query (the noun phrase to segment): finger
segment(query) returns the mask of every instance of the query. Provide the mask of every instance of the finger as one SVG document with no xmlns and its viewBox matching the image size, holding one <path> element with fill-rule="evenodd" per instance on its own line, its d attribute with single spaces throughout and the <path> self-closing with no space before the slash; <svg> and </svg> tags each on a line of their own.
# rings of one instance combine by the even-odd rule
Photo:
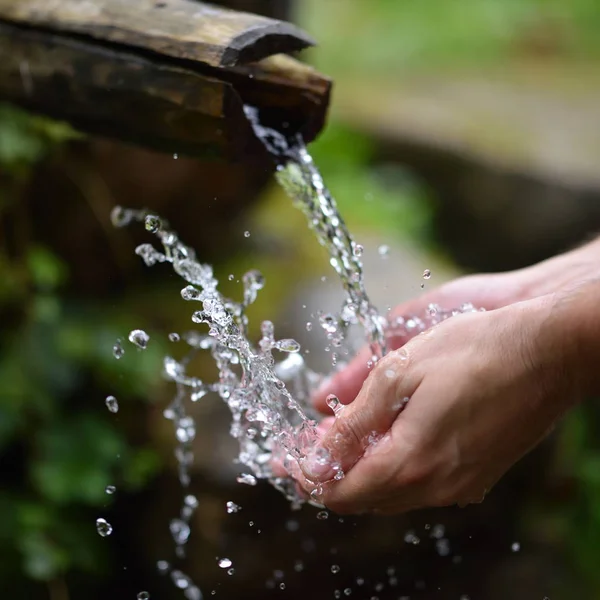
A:
<svg viewBox="0 0 600 600">
<path fill-rule="evenodd" d="M 323 493 L 318 500 L 335 512 L 347 514 L 358 514 L 366 512 L 381 514 L 397 514 L 418 508 L 424 505 L 426 497 L 427 471 L 420 466 L 418 446 L 401 416 L 395 422 L 391 430 L 365 453 L 343 479 L 323 485 Z"/>
<path fill-rule="evenodd" d="M 410 397 L 420 383 L 416 370 L 410 368 L 411 350 L 408 346 L 387 354 L 376 366 L 365 382 L 355 401 L 341 410 L 332 425 L 315 449 L 301 462 L 300 466 L 306 478 L 312 482 L 322 482 L 330 480 L 340 471 L 346 472 L 353 466 L 376 436 L 385 433 L 391 426 L 404 405 L 406 398 Z"/>
<path fill-rule="evenodd" d="M 348 404 L 353 401 L 359 392 L 372 367 L 368 363 L 372 359 L 371 350 L 367 347 L 363 347 L 353 359 L 342 369 L 324 381 L 315 394 L 313 398 L 313 403 L 316 409 L 325 414 L 330 414 L 331 410 L 327 405 L 326 400 L 329 395 L 333 394 L 339 399 L 342 404 Z"/>
<path fill-rule="evenodd" d="M 356 398 L 364 382 L 372 368 L 372 353 L 369 347 L 365 346 L 357 354 L 344 368 L 325 380 L 314 395 L 313 402 L 316 409 L 325 414 L 332 412 L 326 401 L 327 397 L 332 394 L 336 396 L 342 404 L 349 404 Z M 394 308 L 390 315 L 391 321 L 399 317 L 403 317 L 423 315 L 429 305 L 442 302 L 447 295 L 442 288 L 438 288 L 420 297 L 408 301 Z M 387 344 L 389 350 L 394 350 L 403 346 L 412 336 L 403 328 L 395 331 L 393 327 L 388 331 Z"/>
</svg>

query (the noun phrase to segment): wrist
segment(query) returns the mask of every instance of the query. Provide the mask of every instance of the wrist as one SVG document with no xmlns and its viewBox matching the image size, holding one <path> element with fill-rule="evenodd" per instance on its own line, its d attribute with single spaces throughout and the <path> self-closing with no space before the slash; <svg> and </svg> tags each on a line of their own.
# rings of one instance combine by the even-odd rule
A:
<svg viewBox="0 0 600 600">
<path fill-rule="evenodd" d="M 593 241 L 581 247 L 517 271 L 510 274 L 514 277 L 517 292 L 515 301 L 523 301 L 562 291 L 567 291 L 579 283 L 600 275 L 600 236 Z"/>
<path fill-rule="evenodd" d="M 588 279 L 569 285 L 549 296 L 549 309 L 544 325 L 547 335 L 542 335 L 540 340 L 550 342 L 561 356 L 560 367 L 577 398 L 585 398 L 600 392 L 600 370 L 598 366 L 600 358 L 600 275 L 592 279 Z"/>
</svg>

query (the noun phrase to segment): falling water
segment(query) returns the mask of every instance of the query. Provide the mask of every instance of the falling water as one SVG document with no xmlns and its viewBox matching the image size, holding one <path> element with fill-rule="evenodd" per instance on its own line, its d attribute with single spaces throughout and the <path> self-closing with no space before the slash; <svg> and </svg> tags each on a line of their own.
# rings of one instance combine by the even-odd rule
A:
<svg viewBox="0 0 600 600">
<path fill-rule="evenodd" d="M 272 321 L 261 322 L 261 338 L 255 341 L 249 338 L 247 310 L 266 283 L 259 271 L 251 270 L 242 277 L 243 293 L 240 301 L 225 297 L 220 291 L 211 266 L 198 261 L 193 249 L 185 245 L 160 217 L 144 211 L 116 207 L 111 214 L 112 223 L 119 228 L 134 222 L 144 222 L 145 229 L 158 240 L 158 248 L 149 243 L 140 244 L 135 250 L 148 267 L 167 262 L 186 284 L 180 292 L 183 300 L 192 304 L 191 321 L 198 326 L 182 334 L 169 334 L 170 341 L 183 341 L 189 350 L 182 360 L 164 356 L 164 377 L 175 384 L 175 395 L 163 415 L 173 423 L 180 483 L 185 488 L 190 484 L 190 471 L 194 458 L 192 446 L 196 433 L 194 420 L 188 412 L 189 406 L 210 393 L 217 393 L 229 408 L 232 416 L 230 433 L 239 443 L 238 462 L 245 470 L 236 481 L 253 486 L 260 479 L 267 480 L 297 507 L 306 501 L 319 506 L 320 485 L 308 499 L 296 487 L 293 476 L 298 474 L 298 466 L 317 441 L 317 416 L 309 400 L 325 376 L 309 369 L 300 353 L 300 344 L 292 339 L 278 339 Z M 371 349 L 374 363 L 386 353 L 386 337 L 401 335 L 408 338 L 457 313 L 476 310 L 469 304 L 450 312 L 432 304 L 424 315 L 387 321 L 371 303 L 364 285 L 361 246 L 355 243 L 301 138 L 289 140 L 277 131 L 262 126 L 254 109 L 245 110 L 257 134 L 278 162 L 277 179 L 306 217 L 309 225 L 329 254 L 330 261 L 347 295 L 338 314 L 321 313 L 318 320 L 332 346 L 343 349 L 349 327 L 360 324 Z M 170 527 L 178 558 L 183 558 L 190 533 L 190 519 L 197 505 L 196 497 L 186 494 L 179 518 L 171 520 Z M 189 371 L 190 362 L 200 352 L 209 352 L 220 373 L 216 381 L 206 382 Z M 187 598 L 193 600 L 201 597 L 200 591 L 184 573 L 172 569 L 166 561 L 159 561 L 159 571 L 169 574 Z M 143 330 L 133 330 L 128 336 L 129 341 L 143 351 L 150 338 Z M 336 397 L 329 397 L 328 404 L 336 414 L 342 409 Z M 336 481 L 345 476 L 339 464 L 332 464 Z M 119 359 L 124 351 L 120 339 L 112 350 Z M 98 523 L 100 535 L 109 535 L 110 524 Z M 113 412 L 119 409 L 115 399 L 110 399 L 106 405 Z M 241 508 L 231 503 L 227 512 L 237 512 Z M 327 519 L 328 511 L 320 511 L 317 518 Z M 274 469 L 274 464 L 282 467 L 286 476 Z"/>
</svg>

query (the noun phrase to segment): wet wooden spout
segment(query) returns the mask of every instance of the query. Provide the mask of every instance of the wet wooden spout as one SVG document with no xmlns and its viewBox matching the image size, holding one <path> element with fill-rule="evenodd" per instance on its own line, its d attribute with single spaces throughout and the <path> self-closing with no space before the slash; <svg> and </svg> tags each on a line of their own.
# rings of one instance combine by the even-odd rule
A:
<svg viewBox="0 0 600 600">
<path fill-rule="evenodd" d="M 270 122 L 312 140 L 324 125 L 331 85 L 329 80 L 288 55 L 313 44 L 312 40 L 296 26 L 264 17 L 228 10 L 192 0 L 0 0 L 0 98 L 55 118 L 66 120 L 81 130 L 154 148 L 166 152 L 203 156 L 212 155 L 232 161 L 263 150 L 244 115 L 243 104 L 257 106 Z"/>
</svg>

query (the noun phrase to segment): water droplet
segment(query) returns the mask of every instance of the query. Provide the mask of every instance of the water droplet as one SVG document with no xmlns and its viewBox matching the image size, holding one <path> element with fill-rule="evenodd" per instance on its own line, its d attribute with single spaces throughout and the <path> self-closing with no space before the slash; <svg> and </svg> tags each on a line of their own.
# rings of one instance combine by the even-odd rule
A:
<svg viewBox="0 0 600 600">
<path fill-rule="evenodd" d="M 351 588 L 346 588 L 344 589 L 344 593 L 346 596 L 350 596 L 352 592 Z"/>
<path fill-rule="evenodd" d="M 141 349 L 146 349 L 147 345 L 150 338 L 148 334 L 144 331 L 139 329 L 135 329 L 130 332 L 128 336 L 129 341 Z"/>
<path fill-rule="evenodd" d="M 383 259 L 388 258 L 390 251 L 390 247 L 387 245 L 383 244 L 378 247 L 378 253 L 380 257 L 385 258 Z"/>
<path fill-rule="evenodd" d="M 303 561 L 299 560 L 296 560 L 294 564 L 294 570 L 297 572 L 302 572 L 304 569 L 304 565 Z"/>
<path fill-rule="evenodd" d="M 442 524 L 436 524 L 431 531 L 430 536 L 431 538 L 436 539 L 442 539 L 445 533 L 445 526 Z"/>
<path fill-rule="evenodd" d="M 329 515 L 328 511 L 322 510 L 323 511 L 319 511 L 316 516 L 318 520 L 324 520 L 328 519 Z"/>
<path fill-rule="evenodd" d="M 420 538 L 416 535 L 414 531 L 410 530 L 405 533 L 404 540 L 405 542 L 410 544 L 417 545 L 420 543 Z"/>
<path fill-rule="evenodd" d="M 101 537 L 105 537 L 110 536 L 113 530 L 112 525 L 102 518 L 98 518 L 96 521 L 96 528 L 98 533 Z"/>
<path fill-rule="evenodd" d="M 246 473 L 242 473 L 241 475 L 237 477 L 237 482 L 253 486 L 255 486 L 257 483 L 256 477 L 250 474 Z"/>
<path fill-rule="evenodd" d="M 336 574 L 340 572 L 340 568 L 339 565 L 335 564 L 331 566 L 331 572 L 334 574 Z"/>
<path fill-rule="evenodd" d="M 168 562 L 163 560 L 159 560 L 158 562 L 157 560 L 157 569 L 160 575 L 161 574 L 165 574 L 169 571 L 170 567 L 170 566 Z"/>
<path fill-rule="evenodd" d="M 176 160 L 179 158 L 177 153 L 174 153 L 173 155 L 173 159 Z"/>
<path fill-rule="evenodd" d="M 110 215 L 110 219 L 113 226 L 118 228 L 127 226 L 131 222 L 135 215 L 134 211 L 124 208 L 120 206 L 115 206 L 111 211 Z"/>
<path fill-rule="evenodd" d="M 235 569 L 232 567 L 227 570 L 227 574 L 231 576 L 232 575 L 235 573 Z"/>
<path fill-rule="evenodd" d="M 520 543 L 518 542 L 514 542 L 511 546 L 511 550 L 515 553 L 520 551 Z"/>
<path fill-rule="evenodd" d="M 105 493 L 109 495 L 111 495 L 115 493 L 116 491 L 116 487 L 113 485 L 107 485 L 105 489 Z"/>
<path fill-rule="evenodd" d="M 425 279 L 427 280 L 431 278 L 431 272 L 429 269 L 425 269 L 423 273 L 423 279 Z"/>
<path fill-rule="evenodd" d="M 310 321 L 306 323 L 306 329 L 307 331 L 311 331 L 313 327 L 312 321 L 311 323 Z"/>
<path fill-rule="evenodd" d="M 186 522 L 181 519 L 172 519 L 169 526 L 171 534 L 176 544 L 180 545 L 185 544 L 188 540 L 191 532 L 190 527 Z"/>
<path fill-rule="evenodd" d="M 169 341 L 173 342 L 177 342 L 180 341 L 180 336 L 178 333 L 172 332 L 173 333 L 169 333 L 168 337 Z"/>
<path fill-rule="evenodd" d="M 236 513 L 240 511 L 242 507 L 231 501 L 226 502 L 226 507 L 227 513 L 232 514 Z"/>
<path fill-rule="evenodd" d="M 232 562 L 230 559 L 226 558 L 222 558 L 218 560 L 218 566 L 222 568 L 228 568 L 232 566 Z"/>
<path fill-rule="evenodd" d="M 149 600 L 150 598 L 150 594 L 146 591 L 142 591 L 137 594 L 137 600 Z"/>
<path fill-rule="evenodd" d="M 359 257 L 363 256 L 364 248 L 361 244 L 353 243 L 353 252 L 354 256 Z"/>
<path fill-rule="evenodd" d="M 151 233 L 155 233 L 159 231 L 162 225 L 161 221 L 159 217 L 155 215 L 147 215 L 144 220 L 145 229 Z"/>
<path fill-rule="evenodd" d="M 190 508 L 195 509 L 197 508 L 199 504 L 198 500 L 195 495 L 189 494 L 185 496 L 184 501 L 185 506 L 189 507 Z"/>
<path fill-rule="evenodd" d="M 251 234 L 250 235 L 250 231 L 245 231 L 244 233 L 244 237 L 247 238 L 249 238 Z"/>
<path fill-rule="evenodd" d="M 200 299 L 201 295 L 198 289 L 191 285 L 189 285 L 181 290 L 181 295 L 184 300 L 189 301 L 196 300 Z"/>
<path fill-rule="evenodd" d="M 113 346 L 112 352 L 115 359 L 119 360 L 124 354 L 125 352 L 122 346 L 120 338 L 119 340 L 117 340 Z"/>
<path fill-rule="evenodd" d="M 228 280 L 231 281 L 235 280 L 234 279 L 234 274 L 229 274 L 228 276 Z"/>
<path fill-rule="evenodd" d="M 335 416 L 339 416 L 343 409 L 344 409 L 344 405 L 340 401 L 334 394 L 327 395 L 326 402 L 327 406 L 332 410 Z"/>
<path fill-rule="evenodd" d="M 435 546 L 436 546 L 436 550 L 440 556 L 448 556 L 450 553 L 450 544 L 448 539 L 444 538 L 437 540 Z"/>
<path fill-rule="evenodd" d="M 292 339 L 283 339 L 276 342 L 276 348 L 283 352 L 293 353 L 298 352 L 301 348 L 300 344 L 296 340 Z"/>
<path fill-rule="evenodd" d="M 117 400 L 114 396 L 110 395 L 105 398 L 105 403 L 108 409 L 111 413 L 117 413 L 119 409 L 118 401 Z"/>
<path fill-rule="evenodd" d="M 291 532 L 299 531 L 298 530 L 300 525 L 298 521 L 293 519 L 291 519 L 287 521 L 285 525 L 287 530 Z"/>
</svg>

